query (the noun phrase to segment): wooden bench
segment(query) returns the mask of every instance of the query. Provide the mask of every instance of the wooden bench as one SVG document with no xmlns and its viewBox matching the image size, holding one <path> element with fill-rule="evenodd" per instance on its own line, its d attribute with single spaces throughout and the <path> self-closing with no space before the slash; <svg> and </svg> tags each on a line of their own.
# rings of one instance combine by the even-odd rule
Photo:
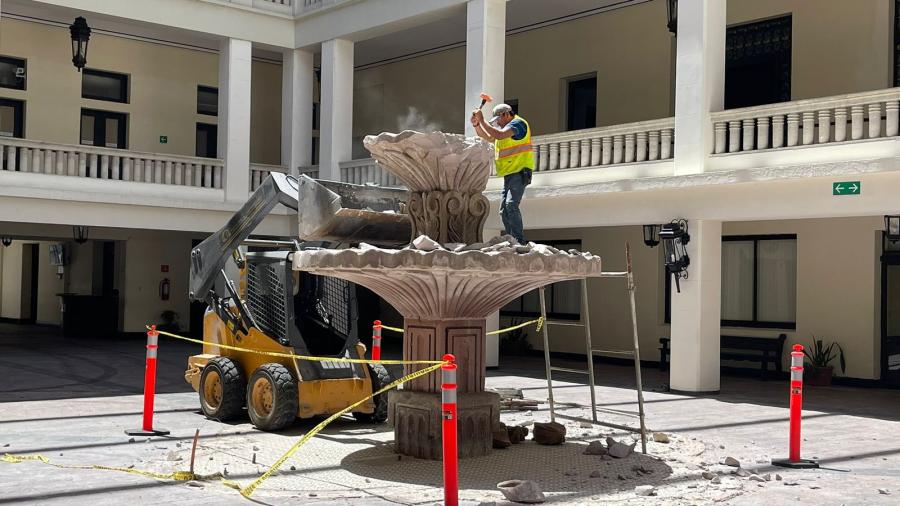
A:
<svg viewBox="0 0 900 506">
<path fill-rule="evenodd" d="M 775 371 L 780 374 L 782 370 L 782 359 L 783 347 L 787 337 L 783 332 L 775 339 L 769 338 L 721 335 L 721 358 L 725 360 L 752 361 L 761 363 L 761 378 L 766 379 L 769 363 L 774 364 Z M 670 338 L 660 338 L 660 371 L 667 370 L 670 351 Z"/>
</svg>

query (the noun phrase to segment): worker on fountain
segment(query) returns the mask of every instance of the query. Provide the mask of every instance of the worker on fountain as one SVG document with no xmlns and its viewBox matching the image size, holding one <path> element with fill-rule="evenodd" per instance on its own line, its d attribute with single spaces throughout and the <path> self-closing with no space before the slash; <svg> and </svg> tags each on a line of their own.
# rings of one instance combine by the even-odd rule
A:
<svg viewBox="0 0 900 506">
<path fill-rule="evenodd" d="M 493 108 L 493 118 L 487 123 L 480 108 L 473 111 L 471 121 L 478 136 L 495 144 L 495 165 L 497 175 L 505 178 L 500 208 L 500 214 L 506 233 L 513 236 L 520 244 L 525 244 L 522 218 L 519 206 L 524 194 L 526 186 L 530 184 L 534 167 L 534 156 L 531 141 L 531 130 L 526 120 L 514 113 L 511 106 L 502 103 Z"/>
</svg>

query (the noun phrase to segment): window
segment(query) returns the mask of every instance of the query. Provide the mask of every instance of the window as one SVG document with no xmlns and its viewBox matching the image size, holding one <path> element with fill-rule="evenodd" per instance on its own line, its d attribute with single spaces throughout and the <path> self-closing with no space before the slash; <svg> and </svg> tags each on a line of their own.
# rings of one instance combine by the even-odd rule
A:
<svg viewBox="0 0 900 506">
<path fill-rule="evenodd" d="M 0 87 L 22 90 L 25 90 L 26 70 L 26 64 L 25 60 L 11 57 L 0 57 Z"/>
<path fill-rule="evenodd" d="M 197 123 L 196 128 L 196 156 L 200 157 L 217 158 L 217 125 L 211 124 Z"/>
<path fill-rule="evenodd" d="M 722 292 L 721 310 L 722 326 L 737 326 L 794 329 L 796 320 L 796 289 L 797 267 L 796 235 L 777 235 L 773 236 L 743 236 L 723 237 L 722 254 Z"/>
<path fill-rule="evenodd" d="M 123 149 L 127 148 L 126 136 L 127 122 L 127 114 L 89 109 L 82 109 L 81 118 L 81 130 L 80 143 L 86 145 Z"/>
<path fill-rule="evenodd" d="M 213 87 L 203 86 L 197 86 L 197 113 L 207 115 L 217 116 L 218 112 L 218 89 Z"/>
<path fill-rule="evenodd" d="M 792 16 L 787 16 L 729 27 L 726 36 L 725 109 L 753 106 L 787 101 L 791 101 L 791 72 Z"/>
<path fill-rule="evenodd" d="M 566 97 L 567 103 L 567 130 L 577 130 L 581 129 L 592 128 L 596 126 L 597 103 L 597 80 L 596 75 L 584 78 L 572 78 L 567 81 L 567 93 Z"/>
<path fill-rule="evenodd" d="M 4 99 L 0 99 L 0 137 L 11 137 L 22 138 L 24 135 L 24 102 L 16 100 Z"/>
<path fill-rule="evenodd" d="M 82 73 L 82 98 L 128 103 L 128 76 L 123 74 L 114 73 L 90 69 L 84 69 Z"/>
<path fill-rule="evenodd" d="M 581 316 L 581 280 L 573 280 L 554 283 L 545 288 L 545 300 L 548 318 L 556 319 L 579 320 Z M 534 290 L 512 301 L 501 309 L 501 316 L 518 316 L 531 317 L 540 315 L 540 303 L 538 290 Z M 581 249 L 581 241 L 542 241 L 560 250 Z"/>
</svg>

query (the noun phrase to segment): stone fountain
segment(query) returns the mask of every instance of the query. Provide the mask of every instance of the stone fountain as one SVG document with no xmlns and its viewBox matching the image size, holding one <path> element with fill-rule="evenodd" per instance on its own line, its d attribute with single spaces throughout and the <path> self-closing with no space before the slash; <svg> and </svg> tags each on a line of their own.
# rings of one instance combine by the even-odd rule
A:
<svg viewBox="0 0 900 506">
<path fill-rule="evenodd" d="M 483 194 L 493 163 L 493 147 L 481 140 L 452 134 L 405 131 L 399 134 L 386 133 L 365 137 L 364 144 L 383 168 L 393 173 L 410 191 L 407 208 L 412 226 L 412 244 L 403 249 L 385 249 L 364 244 L 352 249 L 302 251 L 294 256 L 294 269 L 341 278 L 365 286 L 381 296 L 404 316 L 404 360 L 440 360 L 446 352 L 456 355 L 458 367 L 459 456 L 464 457 L 485 455 L 492 449 L 492 428 L 499 420 L 499 395 L 485 391 L 485 319 L 512 300 L 536 288 L 559 281 L 600 276 L 601 258 L 572 250 L 566 252 L 540 244 L 519 245 L 509 235 L 482 242 L 483 228 L 490 206 Z M 395 449 L 400 453 L 421 458 L 441 458 L 440 376 L 433 374 L 411 381 L 389 396 L 389 418 L 395 431 Z M 405 366 L 407 374 L 425 366 Z"/>
</svg>

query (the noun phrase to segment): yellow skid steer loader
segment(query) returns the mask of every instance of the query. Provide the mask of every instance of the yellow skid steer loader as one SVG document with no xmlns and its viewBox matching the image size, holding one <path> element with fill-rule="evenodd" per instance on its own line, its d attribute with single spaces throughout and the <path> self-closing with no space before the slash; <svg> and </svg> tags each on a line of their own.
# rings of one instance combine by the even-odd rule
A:
<svg viewBox="0 0 900 506">
<path fill-rule="evenodd" d="M 346 281 L 292 271 L 292 254 L 305 248 L 319 247 L 330 242 L 345 244 L 364 242 L 395 247 L 410 241 L 409 217 L 401 211 L 407 191 L 323 181 L 272 173 L 223 228 L 191 251 L 191 299 L 209 303 L 203 320 L 203 353 L 189 357 L 185 378 L 199 394 L 201 410 L 209 418 L 225 421 L 241 417 L 245 406 L 252 424 L 262 430 L 275 431 L 290 425 L 294 419 L 332 414 L 369 396 L 392 380 L 383 365 L 327 361 L 306 361 L 265 354 L 269 352 L 335 358 L 365 358 L 365 348 L 356 334 L 354 286 Z M 277 204 L 298 211 L 301 240 L 249 240 L 250 234 Z M 378 395 L 361 405 L 352 413 L 358 420 L 380 423 L 387 419 L 386 397 Z M 237 286 L 226 274 L 225 263 L 233 259 L 241 276 Z M 252 351 L 231 351 L 217 345 L 237 347 Z M 214 289 L 217 281 L 221 291 Z"/>
</svg>

